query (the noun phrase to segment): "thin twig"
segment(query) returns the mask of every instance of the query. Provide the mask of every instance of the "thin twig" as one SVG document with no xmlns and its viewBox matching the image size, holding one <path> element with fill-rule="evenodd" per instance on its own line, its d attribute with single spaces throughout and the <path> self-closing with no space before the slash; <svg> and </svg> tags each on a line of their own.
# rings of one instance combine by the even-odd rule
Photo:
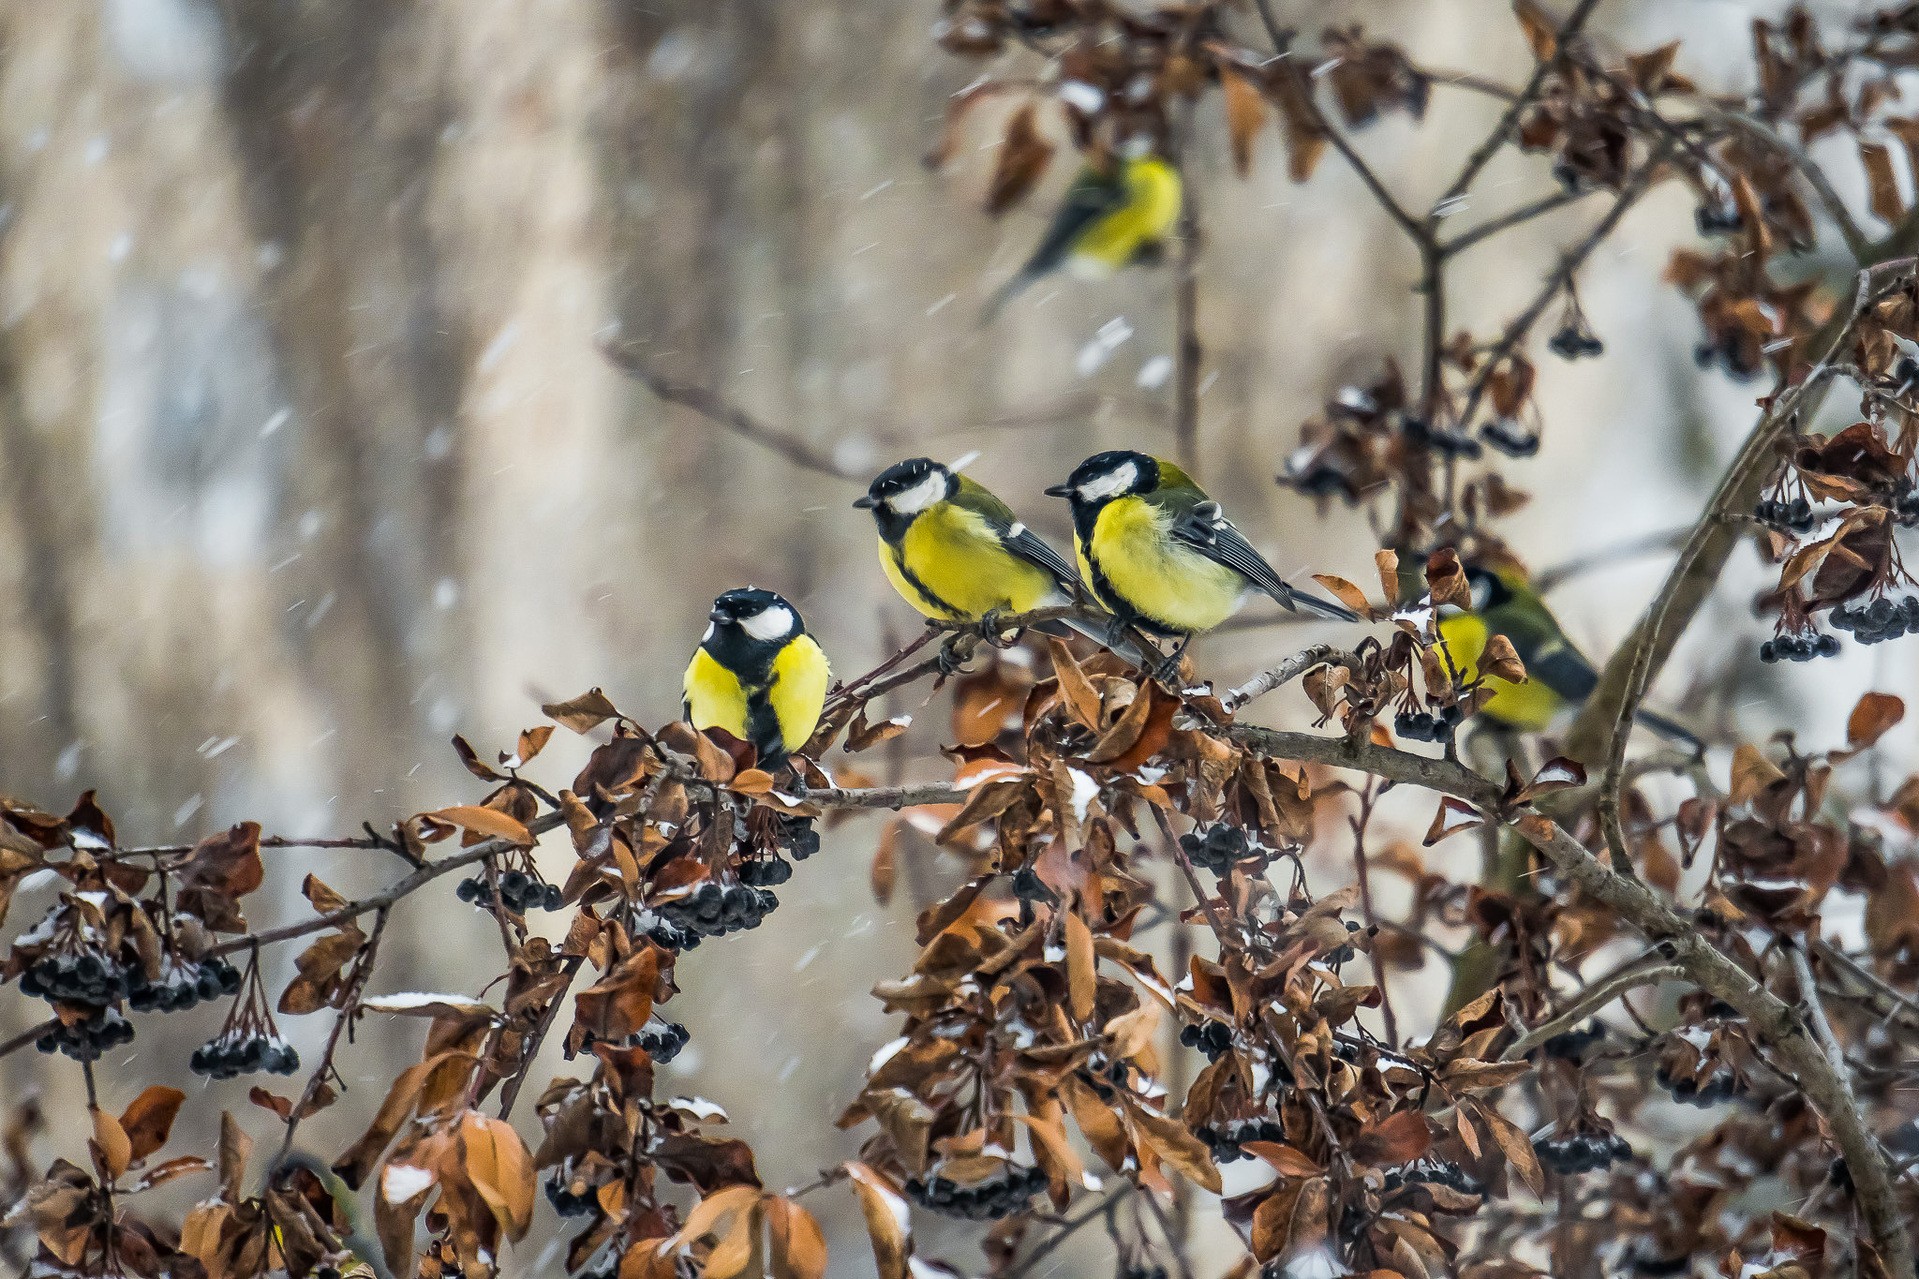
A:
<svg viewBox="0 0 1919 1279">
<path fill-rule="evenodd" d="M 1689 525 L 1647 534 L 1608 545 L 1563 561 L 1534 575 L 1532 581 L 1537 592 L 1547 593 L 1568 581 L 1590 572 L 1661 552 L 1676 550 L 1684 543 L 1693 528 Z"/>
<path fill-rule="evenodd" d="M 617 369 L 648 388 L 657 398 L 689 409 L 749 441 L 758 444 L 802 468 L 843 480 L 858 480 L 862 478 L 838 463 L 831 455 L 796 436 L 766 425 L 708 388 L 666 377 L 644 361 L 635 345 L 612 338 L 601 341 L 600 350 Z"/>
<path fill-rule="evenodd" d="M 1525 111 L 1536 101 L 1567 43 L 1577 36 L 1597 6 L 1598 0 L 1580 0 L 1556 33 L 1554 56 L 1538 62 L 1531 77 L 1502 115 L 1492 131 L 1470 155 L 1454 181 L 1432 206 L 1435 211 L 1446 208 L 1469 189 L 1484 168 L 1511 137 Z"/>
<path fill-rule="evenodd" d="M 1593 193 L 1597 188 L 1582 188 L 1578 190 L 1559 190 L 1468 229 L 1451 239 L 1441 243 L 1440 250 L 1448 258 L 1456 256 L 1488 238 L 1578 201 Z"/>
<path fill-rule="evenodd" d="M 1587 989 L 1567 1009 L 1528 1031 L 1502 1053 L 1501 1061 L 1517 1060 L 1548 1040 L 1568 1031 L 1599 1012 L 1615 999 L 1635 988 L 1683 978 L 1687 972 L 1676 964 L 1656 964 L 1649 966 L 1640 960 Z"/>
<path fill-rule="evenodd" d="M 390 907 L 380 907 L 377 913 L 367 940 L 356 955 L 338 1011 L 318 1064 L 313 1071 L 301 1095 L 288 1113 L 280 1149 L 273 1166 L 283 1163 L 291 1150 L 297 1128 L 318 1098 L 329 1077 L 338 1077 L 335 1056 L 342 1038 L 359 1012 L 358 1001 L 373 971 L 379 945 L 390 915 Z"/>
<path fill-rule="evenodd" d="M 1200 421 L 1199 405 L 1203 351 L 1198 329 L 1199 296 L 1197 266 L 1201 243 L 1201 228 L 1193 183 L 1188 172 L 1182 172 L 1182 196 L 1175 267 L 1175 353 L 1173 420 L 1175 446 L 1174 455 L 1179 465 L 1190 472 L 1197 470 Z M 1180 139 L 1182 171 L 1191 168 L 1186 162 L 1189 149 L 1185 144 L 1191 133 L 1191 109 L 1184 111 Z"/>
<path fill-rule="evenodd" d="M 1655 151 L 1621 189 L 1605 215 L 1563 255 L 1524 311 L 1510 321 L 1483 361 L 1468 390 L 1458 421 L 1463 428 L 1470 422 L 1494 374 L 1522 342 L 1555 298 L 1564 290 L 1587 260 L 1650 186 L 1654 176 L 1663 165 L 1668 151 L 1663 147 Z"/>
<path fill-rule="evenodd" d="M 1324 665 L 1356 666 L 1358 660 L 1353 654 L 1330 644 L 1319 643 L 1311 645 L 1271 668 L 1262 671 L 1221 696 L 1220 701 L 1228 712 L 1237 711 L 1252 701 L 1293 681 L 1316 667 Z"/>
<path fill-rule="evenodd" d="M 1302 101 L 1320 132 L 1347 163 L 1383 210 L 1417 244 L 1431 238 L 1427 227 L 1409 212 L 1387 188 L 1370 166 L 1328 117 L 1309 92 Z M 1279 23 L 1271 7 L 1271 0 L 1255 0 L 1256 9 L 1277 57 L 1291 57 L 1293 34 Z"/>
<path fill-rule="evenodd" d="M 514 1105 L 530 1073 L 541 1046 L 557 1019 L 558 1012 L 565 1004 L 573 982 L 583 962 L 582 956 L 568 956 L 563 964 L 566 982 L 554 995 L 542 1012 L 540 1019 L 522 1045 L 519 1066 L 502 1086 L 499 1119 L 509 1119 Z"/>
<path fill-rule="evenodd" d="M 1095 1201 L 1079 1216 L 1066 1218 L 1020 1262 L 1005 1273 L 1001 1279 L 1025 1279 L 1039 1263 L 1048 1257 L 1087 1224 L 1102 1217 L 1110 1206 L 1135 1188 L 1132 1182 L 1122 1179 L 1112 1189 Z"/>
</svg>

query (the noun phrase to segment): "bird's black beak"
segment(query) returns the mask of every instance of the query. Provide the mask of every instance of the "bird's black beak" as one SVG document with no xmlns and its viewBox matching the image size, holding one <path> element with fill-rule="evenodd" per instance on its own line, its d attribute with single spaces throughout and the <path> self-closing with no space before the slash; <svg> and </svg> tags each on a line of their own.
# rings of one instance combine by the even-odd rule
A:
<svg viewBox="0 0 1919 1279">
<path fill-rule="evenodd" d="M 730 613 L 724 609 L 716 606 L 709 611 L 709 619 L 715 623 L 728 623 L 733 620 Z"/>
<path fill-rule="evenodd" d="M 856 499 L 852 504 L 855 509 L 870 510 L 876 508 L 880 503 L 880 499 L 869 494 Z"/>
<path fill-rule="evenodd" d="M 1062 498 L 1072 498 L 1074 491 L 1073 486 L 1068 482 L 1048 487 L 1044 491 L 1044 495 Z"/>
</svg>

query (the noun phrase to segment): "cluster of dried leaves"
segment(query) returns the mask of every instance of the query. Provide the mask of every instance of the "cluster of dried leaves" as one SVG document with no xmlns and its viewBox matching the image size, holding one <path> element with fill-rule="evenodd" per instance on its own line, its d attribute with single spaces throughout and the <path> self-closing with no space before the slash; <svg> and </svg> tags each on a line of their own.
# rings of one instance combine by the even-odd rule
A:
<svg viewBox="0 0 1919 1279">
<path fill-rule="evenodd" d="M 1883 139 L 1915 145 L 1896 79 L 1919 55 L 1919 19 L 1893 8 L 1824 34 L 1804 12 L 1753 27 L 1759 88 L 1745 99 L 1706 91 L 1676 72 L 1677 46 L 1616 55 L 1582 33 L 1594 0 L 1555 21 L 1530 0 L 1514 5 L 1535 71 L 1516 88 L 1432 69 L 1356 27 L 1324 31 L 1309 55 L 1262 1 L 1123 6 L 1100 0 L 945 0 L 939 43 L 995 69 L 956 97 L 936 161 L 956 150 L 981 102 L 1009 99 L 988 205 L 998 213 L 1029 195 L 1064 144 L 1098 164 L 1138 141 L 1177 154 L 1176 124 L 1217 86 L 1230 153 L 1243 174 L 1275 118 L 1297 183 L 1337 151 L 1419 251 L 1425 278 L 1417 377 L 1384 356 L 1371 384 L 1340 390 L 1287 463 L 1285 482 L 1377 512 L 1379 594 L 1320 579 L 1379 629 L 1346 649 L 1310 648 L 1235 690 L 1215 689 L 1188 665 L 1172 688 L 1101 652 L 969 633 L 936 660 L 906 652 L 836 692 L 814 742 L 778 775 L 725 734 L 645 728 L 595 691 L 556 705 L 493 763 L 455 739 L 483 795 L 347 841 L 268 840 L 249 823 L 183 848 L 126 848 L 90 791 L 64 816 L 0 803 L 0 921 L 29 880 L 49 901 L 15 930 L 0 981 L 48 1015 L 4 1051 L 36 1047 L 84 1073 L 91 1109 L 86 1162 L 34 1160 L 47 1120 L 29 1103 L 8 1125 L 6 1244 L 39 1275 L 495 1275 L 534 1228 L 566 1230 L 566 1270 L 607 1279 L 821 1279 L 827 1246 L 809 1196 L 850 1188 L 883 1279 L 967 1273 L 1019 1279 L 1081 1229 L 1103 1227 L 1125 1279 L 1192 1276 L 1202 1190 L 1239 1242 L 1228 1277 L 1672 1274 L 1909 1276 L 1919 1143 L 1910 1046 L 1919 1026 L 1919 777 L 1882 791 L 1871 754 L 1905 709 L 1883 693 L 1858 703 L 1843 747 L 1807 751 L 1788 733 L 1734 747 L 1723 787 L 1699 760 L 1616 760 L 1596 786 L 1572 759 L 1510 753 L 1476 774 L 1457 759 L 1489 679 L 1527 675 L 1503 638 L 1463 673 L 1438 637 L 1440 610 L 1472 604 L 1464 565 L 1511 557 L 1496 524 L 1527 499 L 1482 453 L 1530 454 L 1542 423 L 1527 342 L 1550 311 L 1560 357 L 1600 353 L 1574 292 L 1578 270 L 1647 188 L 1676 179 L 1695 188 L 1710 250 L 1677 254 L 1670 277 L 1699 307 L 1701 365 L 1780 381 L 1701 530 L 1756 520 L 1781 568 L 1774 656 L 1796 656 L 1825 614 L 1866 643 L 1907 629 L 1895 530 L 1919 520 L 1912 476 L 1919 295 L 1898 254 L 1919 233 Z M 876 841 L 870 880 L 884 903 L 906 860 L 946 856 L 958 880 L 919 911 L 912 969 L 873 989 L 900 1032 L 877 1051 L 839 1121 L 862 1137 L 859 1155 L 802 1187 L 773 1191 L 716 1103 L 663 1093 L 657 1071 L 687 1040 L 669 1009 L 679 962 L 724 963 L 727 934 L 768 924 L 780 884 L 818 847 L 817 823 L 896 809 Z M 1596 192 L 1610 202 L 1519 315 L 1493 336 L 1448 331 L 1444 267 L 1461 252 Z M 1433 91 L 1456 85 L 1497 99 L 1501 119 L 1426 213 L 1408 213 L 1345 136 L 1393 113 L 1422 121 Z M 500 937 L 500 973 L 470 994 L 372 994 L 389 910 L 424 892 Z M 301 1124 L 349 1098 L 337 1061 L 367 1017 L 424 1023 L 419 1059 L 391 1081 L 352 1145 L 324 1163 L 298 1153 Z M 160 1157 L 187 1097 L 169 1078 L 298 1070 L 278 1018 L 330 1017 L 324 1049 L 295 1095 L 253 1085 L 247 1111 L 219 1115 L 217 1150 Z M 391 854 L 397 878 L 358 900 L 306 875 L 307 916 L 260 930 L 247 920 L 275 849 L 334 843 Z M 900 751 L 911 721 L 880 700 L 925 678 L 953 687 L 941 779 L 879 787 L 833 752 Z M 1548 158 L 1545 195 L 1463 231 L 1444 227 L 1492 155 L 1509 146 Z M 1853 136 L 1884 241 L 1869 240 L 1804 146 L 1834 132 Z M 119 1052 L 150 1020 L 204 1004 L 225 1009 L 191 1063 Z M 1833 229 L 1861 272 L 1850 299 L 1780 266 Z M 1238 723 L 1246 704 L 1296 680 L 1318 716 L 1311 734 Z M 933 1257 L 914 1227 L 930 1214 L 978 1222 L 983 1261 Z M 1382 832 L 1376 813 L 1395 787 L 1425 792 L 1425 847 Z M 559 728 L 595 743 L 565 787 L 526 776 Z M 1859 422 L 1828 437 L 1800 433 L 1829 384 L 1859 388 Z M 1446 1007 L 1395 1010 L 1391 985 L 1443 962 Z M 571 1063 L 521 1113 L 514 1111 L 545 1043 Z M 303 941 L 286 987 L 267 990 L 261 948 Z M 208 1186 L 184 1217 L 143 1196 L 189 1176 Z M 533 857 L 547 832 L 572 856 L 550 884 Z M 1477 883 L 1426 849 L 1482 849 Z M 255 1126 L 277 1130 L 278 1154 L 254 1155 Z M 556 940 L 529 926 L 536 910 L 559 911 Z M 1350 855 L 1352 875 L 1307 871 Z"/>
</svg>

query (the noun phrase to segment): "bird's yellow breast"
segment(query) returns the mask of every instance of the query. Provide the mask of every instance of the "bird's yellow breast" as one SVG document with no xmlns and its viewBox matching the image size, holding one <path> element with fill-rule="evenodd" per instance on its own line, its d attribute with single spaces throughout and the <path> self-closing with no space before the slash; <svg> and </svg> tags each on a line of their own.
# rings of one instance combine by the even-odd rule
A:
<svg viewBox="0 0 1919 1279">
<path fill-rule="evenodd" d="M 913 521 L 896 545 L 880 539 L 879 552 L 883 570 L 898 593 L 926 616 L 945 620 L 976 621 L 989 612 L 1024 612 L 1042 605 L 1057 589 L 1051 574 L 1006 550 L 990 523 L 975 513 L 952 503 L 939 503 Z"/>
<path fill-rule="evenodd" d="M 1485 683 L 1493 694 L 1482 707 L 1482 712 L 1501 724 L 1524 731 L 1541 731 L 1548 727 L 1565 702 L 1541 681 L 1532 679 L 1517 683 L 1487 675 Z M 1439 618 L 1439 632 L 1452 662 L 1462 679 L 1473 679 L 1479 675 L 1478 664 L 1490 638 L 1490 631 L 1484 619 L 1477 614 L 1461 612 Z"/>
<path fill-rule="evenodd" d="M 830 666 L 824 651 L 810 635 L 802 634 L 786 645 L 774 659 L 767 696 L 780 727 L 782 741 L 788 752 L 800 749 L 812 735 L 818 724 L 830 679 Z"/>
<path fill-rule="evenodd" d="M 734 672 L 714 659 L 703 647 L 696 651 L 684 675 L 683 689 L 688 720 L 696 730 L 717 727 L 742 740 L 749 739 L 747 691 Z"/>
<path fill-rule="evenodd" d="M 1089 540 L 1075 539 L 1083 577 L 1108 608 L 1120 614 L 1135 614 L 1162 630 L 1186 635 L 1217 628 L 1236 610 L 1248 584 L 1236 570 L 1209 559 L 1170 537 L 1170 513 L 1136 496 L 1124 496 L 1107 503 L 1096 515 Z"/>
<path fill-rule="evenodd" d="M 1124 205 L 1091 224 L 1073 248 L 1074 265 L 1082 271 L 1101 272 L 1120 269 L 1133 262 L 1143 247 L 1165 240 L 1172 232 L 1180 215 L 1182 195 L 1181 180 L 1176 170 L 1163 160 L 1148 158 L 1130 162 L 1125 175 L 1127 198 Z"/>
</svg>

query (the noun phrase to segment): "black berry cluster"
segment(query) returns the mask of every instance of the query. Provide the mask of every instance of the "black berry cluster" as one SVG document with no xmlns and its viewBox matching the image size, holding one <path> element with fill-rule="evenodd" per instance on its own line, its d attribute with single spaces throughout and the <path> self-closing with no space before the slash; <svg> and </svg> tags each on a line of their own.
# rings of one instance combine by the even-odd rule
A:
<svg viewBox="0 0 1919 1279">
<path fill-rule="evenodd" d="M 1256 1141 L 1280 1143 L 1285 1140 L 1284 1130 L 1275 1122 L 1269 1119 L 1246 1119 L 1231 1122 L 1221 1126 L 1202 1125 L 1195 1129 L 1195 1135 L 1208 1146 L 1217 1163 L 1229 1163 L 1247 1156 L 1242 1147 L 1243 1143 Z"/>
<path fill-rule="evenodd" d="M 1222 1022 L 1210 1020 L 1201 1023 L 1182 1026 L 1180 1034 L 1181 1045 L 1199 1048 L 1212 1062 L 1232 1048 L 1234 1037 L 1232 1028 Z"/>
<path fill-rule="evenodd" d="M 1449 1160 L 1426 1157 L 1387 1171 L 1384 1175 L 1382 1190 L 1389 1193 L 1404 1186 L 1420 1184 L 1435 1184 L 1445 1186 L 1462 1194 L 1475 1195 L 1483 1193 L 1484 1185 L 1458 1164 Z"/>
<path fill-rule="evenodd" d="M 1674 1100 L 1685 1104 L 1706 1108 L 1739 1095 L 1744 1091 L 1744 1085 L 1736 1071 L 1722 1064 L 1704 1074 L 1703 1078 L 1696 1072 L 1691 1074 L 1674 1072 L 1663 1060 L 1655 1070 L 1655 1082 L 1667 1090 Z"/>
<path fill-rule="evenodd" d="M 1181 847 L 1195 866 L 1223 875 L 1229 871 L 1233 864 L 1247 856 L 1249 846 L 1245 831 L 1223 822 L 1212 826 L 1203 833 L 1197 831 L 1187 832 L 1180 837 Z"/>
<path fill-rule="evenodd" d="M 245 1030 L 229 1030 L 195 1049 L 189 1060 L 190 1068 L 196 1073 L 220 1080 L 229 1079 L 243 1073 L 264 1072 L 288 1076 L 299 1069 L 300 1061 L 297 1051 L 277 1034 Z"/>
<path fill-rule="evenodd" d="M 505 908 L 516 914 L 523 914 L 532 909 L 559 910 L 564 907 L 564 893 L 558 885 L 545 883 L 534 876 L 518 870 L 509 870 L 499 875 L 499 897 Z M 491 910 L 494 890 L 483 875 L 460 880 L 456 888 L 456 894 L 460 900 L 471 903 L 482 909 Z"/>
<path fill-rule="evenodd" d="M 1699 233 L 1706 236 L 1735 234 L 1744 228 L 1743 217 L 1736 203 L 1728 200 L 1700 204 L 1695 211 L 1695 222 Z"/>
<path fill-rule="evenodd" d="M 1835 629 L 1850 632 L 1857 643 L 1869 645 L 1919 632 L 1919 597 L 1909 596 L 1896 600 L 1882 597 L 1864 605 L 1842 605 L 1832 610 L 1830 620 Z"/>
<path fill-rule="evenodd" d="M 791 863 L 777 856 L 767 858 L 746 860 L 738 866 L 738 876 L 742 884 L 752 887 L 769 887 L 784 884 L 791 878 L 793 871 Z"/>
<path fill-rule="evenodd" d="M 1915 488 L 1909 478 L 1902 478 L 1888 503 L 1896 522 L 1909 527 L 1919 523 L 1919 489 Z M 1914 376 L 1919 379 L 1919 369 L 1915 369 Z M 1904 368 L 1907 361 L 1902 360 L 1900 368 Z"/>
<path fill-rule="evenodd" d="M 127 975 L 127 1003 L 136 1012 L 177 1012 L 239 992 L 243 980 L 241 972 L 222 957 L 212 956 L 200 962 L 168 957 L 158 980 L 149 980 L 143 968 L 135 967 Z"/>
<path fill-rule="evenodd" d="M 1810 631 L 1782 634 L 1762 643 L 1759 654 L 1762 662 L 1771 663 L 1782 661 L 1805 662 L 1816 658 L 1835 656 L 1841 649 L 1837 637 L 1829 633 Z"/>
<path fill-rule="evenodd" d="M 709 880 L 688 896 L 664 903 L 657 908 L 661 916 L 683 932 L 701 936 L 720 936 L 757 927 L 780 903 L 772 890 L 740 884 L 722 886 Z"/>
<path fill-rule="evenodd" d="M 944 1215 L 973 1220 L 995 1220 L 1025 1210 L 1033 1197 L 1048 1186 L 1048 1175 L 1038 1168 L 1007 1165 L 1001 1173 L 973 1185 L 962 1185 L 937 1174 L 924 1179 L 910 1178 L 905 1185 L 906 1195 L 921 1206 Z"/>
<path fill-rule="evenodd" d="M 701 941 L 701 935 L 663 918 L 654 918 L 643 930 L 653 942 L 670 951 L 679 952 L 697 948 Z"/>
<path fill-rule="evenodd" d="M 1756 503 L 1753 517 L 1763 524 L 1776 530 L 1801 536 L 1811 533 L 1817 525 L 1809 500 L 1803 496 L 1790 499 L 1778 498 L 1765 498 Z"/>
<path fill-rule="evenodd" d="M 1394 731 L 1397 736 L 1407 741 L 1439 742 L 1451 740 L 1463 717 L 1458 704 L 1440 706 L 1436 711 L 1401 711 L 1395 716 Z"/>
<path fill-rule="evenodd" d="M 1603 1022 L 1595 1020 L 1583 1028 L 1561 1033 L 1548 1039 L 1540 1046 L 1540 1050 L 1546 1057 L 1578 1063 L 1582 1061 L 1587 1051 L 1606 1037 L 1607 1029 Z"/>
<path fill-rule="evenodd" d="M 1539 431 L 1526 429 L 1517 420 L 1502 417 L 1491 420 L 1482 426 L 1480 432 L 1483 439 L 1504 455 L 1517 459 L 1532 457 L 1538 453 L 1542 441 Z"/>
<path fill-rule="evenodd" d="M 803 861 L 820 851 L 820 839 L 813 818 L 789 816 L 781 819 L 780 827 L 781 837 L 780 843 L 784 852 L 795 861 Z"/>
<path fill-rule="evenodd" d="M 127 995 L 131 979 L 128 970 L 110 956 L 92 947 L 77 950 L 50 953 L 34 961 L 21 976 L 20 987 L 23 993 L 53 1001 L 102 1006 L 117 1003 Z"/>
<path fill-rule="evenodd" d="M 1581 324 L 1570 323 L 1555 333 L 1548 341 L 1548 348 L 1556 355 L 1568 360 L 1599 356 L 1604 350 L 1604 343 Z"/>
<path fill-rule="evenodd" d="M 1583 1131 L 1577 1130 L 1535 1138 L 1533 1148 L 1542 1165 L 1564 1176 L 1604 1169 L 1614 1162 L 1631 1158 L 1633 1153 L 1629 1143 L 1609 1128 Z"/>
<path fill-rule="evenodd" d="M 95 1006 L 90 1008 L 84 1018 L 71 1024 L 61 1021 L 36 1039 L 36 1048 L 43 1053 L 60 1052 L 73 1059 L 84 1062 L 98 1059 L 104 1052 L 133 1041 L 134 1028 L 121 1013 L 111 1008 Z"/>
<path fill-rule="evenodd" d="M 549 1202 L 560 1217 L 568 1218 L 591 1214 L 597 1210 L 598 1205 L 595 1187 L 581 1182 L 577 1189 L 572 1181 L 557 1170 L 544 1180 L 544 1191 Z"/>
<path fill-rule="evenodd" d="M 1356 952 L 1354 946 L 1349 943 L 1340 946 L 1327 953 L 1323 958 L 1324 962 L 1335 967 L 1353 960 Z M 1349 935 L 1356 934 L 1361 930 L 1361 926 L 1357 921 L 1348 920 L 1343 922 Z"/>
<path fill-rule="evenodd" d="M 672 1061 L 690 1040 L 690 1033 L 681 1023 L 661 1021 L 647 1024 L 635 1038 L 637 1046 L 645 1050 L 655 1063 L 663 1065 Z"/>
<path fill-rule="evenodd" d="M 1448 428 L 1434 428 L 1426 418 L 1406 412 L 1400 416 L 1400 427 L 1404 434 L 1413 441 L 1424 444 L 1437 452 L 1470 459 L 1477 459 L 1483 452 L 1478 442 L 1460 431 Z"/>
</svg>

